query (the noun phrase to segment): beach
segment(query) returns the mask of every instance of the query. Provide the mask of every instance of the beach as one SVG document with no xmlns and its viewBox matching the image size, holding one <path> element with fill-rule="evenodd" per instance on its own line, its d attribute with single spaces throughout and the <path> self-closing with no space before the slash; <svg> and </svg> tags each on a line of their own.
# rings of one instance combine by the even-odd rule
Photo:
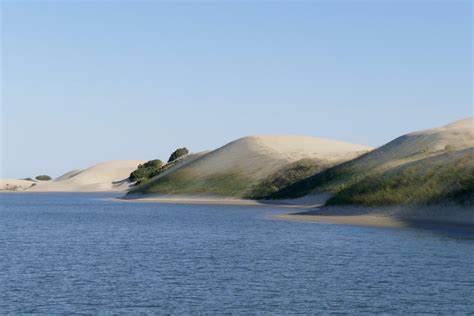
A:
<svg viewBox="0 0 474 316">
<path fill-rule="evenodd" d="M 322 205 L 323 196 L 314 196 L 304 197 L 300 199 L 284 200 L 255 200 L 236 198 L 219 197 L 207 195 L 146 195 L 142 197 L 141 198 L 133 195 L 115 199 L 117 201 L 145 203 L 156 203 L 179 204 L 204 205 L 229 205 L 258 206 L 267 207 L 269 206 L 283 208 L 293 208 L 305 210 L 313 209 Z"/>
</svg>

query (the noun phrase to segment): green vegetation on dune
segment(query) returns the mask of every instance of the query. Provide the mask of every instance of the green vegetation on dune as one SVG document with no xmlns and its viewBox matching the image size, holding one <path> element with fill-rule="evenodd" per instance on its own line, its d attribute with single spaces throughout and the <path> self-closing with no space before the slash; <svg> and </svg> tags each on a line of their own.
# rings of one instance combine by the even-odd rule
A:
<svg viewBox="0 0 474 316">
<path fill-rule="evenodd" d="M 474 154 L 471 149 L 460 153 L 448 153 L 438 156 L 424 159 L 398 167 L 388 171 L 373 174 L 362 180 L 335 194 L 332 198 L 328 200 L 327 205 L 353 204 L 364 205 L 392 205 L 415 204 L 425 204 L 445 202 L 452 202 L 464 205 L 474 205 Z"/>
<path fill-rule="evenodd" d="M 445 193 L 444 199 L 450 201 L 454 201 L 460 204 L 465 205 L 474 206 L 474 171 L 472 170 L 467 173 L 460 176 L 458 185 L 455 190 L 450 191 Z"/>
<path fill-rule="evenodd" d="M 179 163 L 189 152 L 187 148 L 183 147 L 184 148 L 179 148 L 172 153 L 169 158 L 168 163 L 164 163 L 158 159 L 151 160 L 143 164 L 138 165 L 137 169 L 130 174 L 129 179 L 132 182 L 137 182 L 137 185 L 142 184 L 146 182 L 152 178 L 160 174 Z"/>
<path fill-rule="evenodd" d="M 189 152 L 187 148 L 185 147 L 181 148 L 179 148 L 174 151 L 170 156 L 168 160 L 168 163 L 172 162 L 176 160 L 181 157 L 186 156 Z"/>
<path fill-rule="evenodd" d="M 322 171 L 265 196 L 268 199 L 298 198 L 315 192 L 331 192 L 335 195 L 327 201 L 327 205 L 355 204 L 360 205 L 424 204 L 431 203 L 452 202 L 464 205 L 474 205 L 474 148 L 456 151 L 449 147 L 442 152 L 412 155 L 378 165 L 372 162 L 374 158 L 367 159 L 363 156 Z"/>
<path fill-rule="evenodd" d="M 159 173 L 163 167 L 163 162 L 158 159 L 154 159 L 156 160 L 151 160 L 143 164 L 138 165 L 137 169 L 132 172 L 129 177 L 129 180 L 133 182 L 144 179 L 148 179 Z"/>
<path fill-rule="evenodd" d="M 43 181 L 49 181 L 53 179 L 48 175 L 39 175 L 35 177 L 36 180 Z"/>
<path fill-rule="evenodd" d="M 203 194 L 221 196 L 228 196 L 243 197 L 248 190 L 252 183 L 252 180 L 238 172 L 219 173 L 207 176 L 198 177 L 188 168 L 183 168 L 163 176 L 151 182 L 145 183 L 133 189 L 128 193 L 133 194 Z"/>
<path fill-rule="evenodd" d="M 287 199 L 298 198 L 314 192 L 323 191 L 335 192 L 343 188 L 349 184 L 357 181 L 362 175 L 357 172 L 353 165 L 353 161 L 347 162 L 327 169 L 320 172 L 313 173 L 311 176 L 296 181 L 289 185 L 281 188 L 277 191 L 265 196 L 266 199 Z"/>
<path fill-rule="evenodd" d="M 196 174 L 191 168 L 184 167 L 164 176 L 157 178 L 153 181 L 144 183 L 130 191 L 130 194 L 138 193 L 145 194 L 203 194 L 221 196 L 228 196 L 251 199 L 260 199 L 323 169 L 328 165 L 316 159 L 301 159 L 282 168 L 273 174 L 263 179 L 256 179 L 247 173 L 237 170 L 230 170 L 224 173 L 214 173 L 207 175 Z"/>
<path fill-rule="evenodd" d="M 290 186 L 328 167 L 328 165 L 320 160 L 307 158 L 299 160 L 284 167 L 275 173 L 269 176 L 252 187 L 245 197 L 251 199 L 262 199 L 271 197 L 282 189 Z"/>
</svg>

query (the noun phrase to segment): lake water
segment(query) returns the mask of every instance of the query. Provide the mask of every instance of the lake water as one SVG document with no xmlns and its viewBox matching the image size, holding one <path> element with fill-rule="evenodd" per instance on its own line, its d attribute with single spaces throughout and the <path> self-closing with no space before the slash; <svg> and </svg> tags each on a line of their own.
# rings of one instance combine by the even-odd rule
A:
<svg viewBox="0 0 474 316">
<path fill-rule="evenodd" d="M 474 314 L 474 235 L 468 232 L 412 229 L 391 229 L 331 224 L 272 220 L 271 216 L 288 210 L 263 207 L 184 205 L 118 202 L 110 200 L 111 194 L 64 194 L 5 194 L 0 195 L 0 313 L 137 313 L 232 314 L 347 313 L 352 314 L 385 313 L 405 314 L 409 313 Z"/>
</svg>

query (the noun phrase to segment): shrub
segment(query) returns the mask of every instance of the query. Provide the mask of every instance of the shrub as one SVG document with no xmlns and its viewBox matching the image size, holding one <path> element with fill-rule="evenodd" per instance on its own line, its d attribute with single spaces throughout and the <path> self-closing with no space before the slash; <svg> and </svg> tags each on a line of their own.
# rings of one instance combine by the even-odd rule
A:
<svg viewBox="0 0 474 316">
<path fill-rule="evenodd" d="M 147 162 L 143 164 L 138 165 L 137 169 L 132 172 L 129 177 L 129 180 L 133 182 L 140 180 L 146 179 L 150 178 L 155 175 L 158 174 L 163 167 L 163 163 L 162 161 L 158 159 L 154 159 Z"/>
<path fill-rule="evenodd" d="M 139 165 L 138 169 L 139 168 L 147 168 L 151 167 L 160 168 L 163 164 L 163 162 L 159 159 L 155 159 L 147 162 L 142 165 Z"/>
<path fill-rule="evenodd" d="M 34 179 L 41 181 L 48 181 L 53 179 L 50 176 L 46 175 L 39 175 Z"/>
<path fill-rule="evenodd" d="M 30 181 L 34 181 L 32 178 L 28 177 L 26 178 L 21 179 L 23 180 Z"/>
<path fill-rule="evenodd" d="M 175 160 L 188 154 L 189 152 L 187 148 L 185 147 L 181 148 L 179 148 L 174 151 L 170 156 L 168 160 L 168 164 L 170 162 L 176 161 Z"/>
</svg>

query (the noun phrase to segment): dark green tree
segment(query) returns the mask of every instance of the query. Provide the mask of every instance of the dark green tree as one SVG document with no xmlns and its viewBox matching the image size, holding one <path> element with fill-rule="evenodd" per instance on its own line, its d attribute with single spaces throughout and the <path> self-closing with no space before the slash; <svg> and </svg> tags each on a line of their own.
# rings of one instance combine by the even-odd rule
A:
<svg viewBox="0 0 474 316">
<path fill-rule="evenodd" d="M 36 180 L 43 181 L 48 181 L 53 179 L 50 176 L 46 175 L 39 175 L 35 177 Z"/>
<path fill-rule="evenodd" d="M 170 162 L 176 161 L 175 160 L 188 154 L 189 152 L 187 148 L 185 147 L 181 148 L 179 148 L 174 151 L 170 156 L 168 160 L 168 164 Z"/>
<path fill-rule="evenodd" d="M 145 179 L 151 178 L 154 175 L 158 174 L 159 172 L 163 167 L 163 162 L 158 159 L 154 159 L 156 160 L 151 160 L 143 164 L 138 165 L 137 169 L 132 172 L 129 177 L 129 180 L 133 182 L 140 180 Z"/>
</svg>

